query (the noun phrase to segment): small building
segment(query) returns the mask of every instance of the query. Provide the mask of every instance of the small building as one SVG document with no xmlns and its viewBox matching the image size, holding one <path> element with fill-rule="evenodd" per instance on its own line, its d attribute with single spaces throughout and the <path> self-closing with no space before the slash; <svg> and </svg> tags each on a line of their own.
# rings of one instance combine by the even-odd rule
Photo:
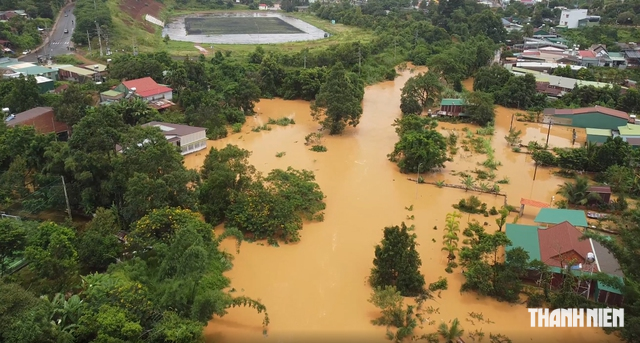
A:
<svg viewBox="0 0 640 343">
<path fill-rule="evenodd" d="M 591 239 L 582 239 L 583 233 L 569 222 L 565 221 L 548 228 L 540 228 L 536 226 L 513 224 L 506 224 L 505 233 L 513 245 L 506 247 L 507 251 L 520 247 L 529 253 L 529 261 L 538 260 L 547 265 L 552 273 L 551 286 L 558 287 L 562 286 L 563 274 L 569 272 L 577 276 L 585 276 L 597 273 L 602 273 L 617 278 L 622 282 L 623 275 L 620 265 L 612 254 L 600 243 Z M 597 302 L 612 306 L 621 306 L 623 301 L 622 292 L 618 289 L 604 285 L 602 282 L 593 279 L 579 282 L 576 292 Z M 525 278 L 541 286 L 541 275 L 532 270 Z"/>
<path fill-rule="evenodd" d="M 587 50 L 579 50 L 578 53 L 579 58 L 581 61 L 581 65 L 585 67 L 594 66 L 600 66 L 600 61 L 599 59 L 593 51 Z"/>
<path fill-rule="evenodd" d="M 113 90 L 124 94 L 125 96 L 131 93 L 133 95 L 139 97 L 148 102 L 156 100 L 165 99 L 171 101 L 172 99 L 172 89 L 164 85 L 157 84 L 151 77 L 146 77 L 139 79 L 124 81 Z"/>
<path fill-rule="evenodd" d="M 617 130 L 619 134 L 625 141 L 630 138 L 640 138 L 640 125 L 627 123 L 626 125 L 618 127 Z"/>
<path fill-rule="evenodd" d="M 572 109 L 556 109 L 550 108 L 544 110 L 545 121 L 551 120 L 554 124 L 577 127 L 584 128 L 593 128 L 614 130 L 621 126 L 627 125 L 631 119 L 629 115 L 625 112 L 600 106 L 582 108 Z"/>
<path fill-rule="evenodd" d="M 447 99 L 441 99 L 440 110 L 438 114 L 446 116 L 452 116 L 456 117 L 459 116 L 464 116 L 464 110 L 466 106 L 464 99 L 449 98 Z"/>
<path fill-rule="evenodd" d="M 52 92 L 54 89 L 54 81 L 51 79 L 41 76 L 36 76 L 35 78 L 41 94 Z"/>
<path fill-rule="evenodd" d="M 588 18 L 588 9 L 566 9 L 562 10 L 559 22 L 559 26 L 563 26 L 569 29 L 574 29 L 579 27 L 579 21 L 583 19 Z"/>
<path fill-rule="evenodd" d="M 93 80 L 95 72 L 83 68 L 71 66 L 58 67 L 59 75 L 61 80 L 67 80 L 80 82 L 84 82 Z"/>
<path fill-rule="evenodd" d="M 157 127 L 162 131 L 168 141 L 174 145 L 180 148 L 182 156 L 184 155 L 206 149 L 207 143 L 206 129 L 204 128 L 170 123 L 158 122 L 155 121 L 142 125 L 142 127 Z"/>
<path fill-rule="evenodd" d="M 548 225 L 554 225 L 559 224 L 566 221 L 574 226 L 581 227 L 587 227 L 588 225 L 586 216 L 584 211 L 578 210 L 563 209 L 551 208 L 541 208 L 538 214 L 534 220 L 535 223 L 543 224 Z"/>
<path fill-rule="evenodd" d="M 124 96 L 124 93 L 119 92 L 114 90 L 110 90 L 100 93 L 100 101 L 103 102 L 113 102 L 121 100 Z"/>
<path fill-rule="evenodd" d="M 558 36 L 557 34 L 553 33 L 540 29 L 536 30 L 535 30 L 533 34 L 533 38 L 543 39 L 550 38 L 557 38 Z"/>
<path fill-rule="evenodd" d="M 37 132 L 42 134 L 55 133 L 60 140 L 66 140 L 69 135 L 69 129 L 67 124 L 56 121 L 53 108 L 49 107 L 37 107 L 14 115 L 10 115 L 5 121 L 6 125 L 10 127 L 17 126 L 33 126 Z"/>
<path fill-rule="evenodd" d="M 605 143 L 608 138 L 612 137 L 612 130 L 607 129 L 603 129 L 587 128 L 586 130 L 587 142 L 598 144 L 602 144 Z"/>
<path fill-rule="evenodd" d="M 94 72 L 94 76 L 96 79 L 96 81 L 101 81 L 101 79 L 107 75 L 107 66 L 102 64 L 94 64 L 92 65 L 82 65 L 81 67 L 83 68 Z"/>
<path fill-rule="evenodd" d="M 265 4 L 259 4 L 259 10 L 268 10 L 268 6 Z"/>
<path fill-rule="evenodd" d="M 588 189 L 588 193 L 593 193 L 598 195 L 600 199 L 599 200 L 601 201 L 597 201 L 594 203 L 598 203 L 601 202 L 606 204 L 610 203 L 611 197 L 612 192 L 610 186 L 592 186 Z"/>
</svg>

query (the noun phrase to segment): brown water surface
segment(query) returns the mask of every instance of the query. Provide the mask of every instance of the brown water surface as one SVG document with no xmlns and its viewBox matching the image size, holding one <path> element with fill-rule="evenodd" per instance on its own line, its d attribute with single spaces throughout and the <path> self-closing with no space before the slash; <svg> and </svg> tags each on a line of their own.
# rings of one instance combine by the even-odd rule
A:
<svg viewBox="0 0 640 343">
<path fill-rule="evenodd" d="M 213 319 L 206 329 L 207 342 L 226 343 L 255 341 L 276 342 L 298 342 L 316 338 L 321 342 L 353 341 L 361 338 L 376 342 L 388 342 L 384 336 L 385 330 L 370 323 L 379 313 L 367 300 L 372 290 L 366 283 L 372 264 L 375 245 L 381 240 L 383 227 L 402 223 L 415 224 L 423 265 L 422 269 L 428 284 L 443 276 L 448 279 L 449 288 L 428 304 L 439 310 L 429 317 L 437 323 L 459 318 L 465 331 L 465 341 L 471 342 L 467 334 L 480 329 L 486 334 L 484 341 L 489 341 L 489 333 L 501 333 L 518 342 L 619 342 L 615 337 L 606 335 L 598 328 L 532 329 L 526 306 L 503 303 L 471 293 L 459 293 L 463 278 L 458 267 L 452 275 L 445 272 L 446 260 L 442 247 L 442 230 L 446 213 L 453 211 L 452 204 L 471 195 L 477 195 L 490 206 L 500 207 L 504 201 L 501 197 L 413 183 L 406 179 L 416 175 L 402 175 L 386 157 L 397 140 L 392 123 L 399 115 L 400 89 L 412 73 L 406 70 L 395 80 L 366 88 L 362 120 L 358 127 L 349 129 L 341 136 L 324 138 L 323 143 L 329 150 L 324 153 L 311 152 L 304 144 L 304 136 L 319 129 L 319 125 L 311 120 L 309 103 L 303 101 L 263 100 L 256 106 L 258 115 L 249 119 L 242 131 L 222 140 L 209 142 L 209 146 L 221 148 L 227 144 L 235 144 L 253 152 L 250 161 L 262 172 L 290 166 L 314 171 L 326 198 L 325 222 L 305 224 L 300 242 L 275 248 L 256 243 L 244 243 L 236 257 L 233 270 L 228 273 L 237 294 L 259 299 L 267 306 L 271 321 L 268 337 L 262 338 L 261 316 L 250 309 L 231 309 L 226 317 Z M 510 184 L 500 186 L 508 195 L 508 203 L 518 205 L 522 197 L 549 202 L 561 180 L 540 167 L 533 182 L 534 167 L 529 155 L 512 152 L 503 138 L 508 131 L 513 110 L 497 108 L 496 132 L 492 142 L 496 157 L 503 163 L 496 172 L 496 181 L 508 176 Z M 460 183 L 459 178 L 450 173 L 477 169 L 486 156 L 474 156 L 461 150 L 441 172 L 425 175 L 426 181 L 444 180 L 449 183 Z M 546 140 L 547 126 L 515 122 L 516 127 L 523 130 L 523 142 Z M 557 126 L 552 128 L 549 143 L 553 146 L 570 146 L 571 131 Z M 251 132 L 251 128 L 283 116 L 294 118 L 297 124 L 285 127 L 273 126 L 271 131 Z M 469 219 L 489 223 L 488 232 L 497 230 L 493 217 L 463 215 L 462 226 Z M 185 163 L 190 168 L 198 168 L 206 157 L 204 152 L 187 156 Z M 528 207 L 518 223 L 531 223 L 538 209 Z M 493 323 L 479 323 L 468 316 L 470 312 L 481 313 Z M 441 123 L 442 131 L 462 130 L 465 125 Z M 235 254 L 233 242 L 225 242 L 225 248 Z M 435 326 L 426 326 L 423 332 L 435 332 Z M 279 152 L 286 152 L 280 159 L 274 156 Z M 413 212 L 405 210 L 412 204 Z M 416 220 L 406 219 L 413 214 Z"/>
</svg>

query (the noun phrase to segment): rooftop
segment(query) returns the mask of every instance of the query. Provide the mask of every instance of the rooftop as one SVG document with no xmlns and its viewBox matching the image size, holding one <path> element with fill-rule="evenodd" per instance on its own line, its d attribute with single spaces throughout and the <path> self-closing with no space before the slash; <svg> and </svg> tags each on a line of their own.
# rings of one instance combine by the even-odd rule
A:
<svg viewBox="0 0 640 343">
<path fill-rule="evenodd" d="M 547 229 L 538 230 L 538 236 L 540 251 L 541 261 L 550 266 L 557 267 L 563 267 L 570 263 L 577 264 L 585 262 L 588 253 L 593 252 L 590 239 L 581 240 L 583 233 L 568 222 L 565 221 Z M 599 268 L 594 268 L 594 272 L 600 272 Z"/>
<path fill-rule="evenodd" d="M 510 250 L 517 247 L 521 247 L 528 252 L 530 261 L 535 260 L 541 260 L 538 233 L 538 227 L 536 226 L 513 224 L 506 224 L 505 233 L 513 245 L 508 247 L 505 249 Z"/>
<path fill-rule="evenodd" d="M 122 95 L 123 93 L 113 90 L 109 90 L 104 92 L 103 92 L 100 94 L 111 97 L 116 97 Z"/>
<path fill-rule="evenodd" d="M 146 97 L 164 93 L 171 92 L 172 90 L 171 88 L 161 85 L 157 83 L 150 77 L 146 77 L 139 79 L 125 81 L 124 80 L 122 84 L 129 90 L 134 88 L 136 89 L 135 93 L 142 97 Z"/>
<path fill-rule="evenodd" d="M 611 137 L 612 135 L 612 131 L 608 129 L 602 129 L 590 128 L 586 128 L 586 134 L 590 136 L 598 136 Z"/>
<path fill-rule="evenodd" d="M 566 221 L 572 225 L 582 227 L 587 227 L 588 225 L 586 217 L 584 211 L 578 210 L 561 209 L 553 208 L 542 208 L 534 220 L 536 223 L 553 224 L 559 224 Z"/>
<path fill-rule="evenodd" d="M 618 130 L 621 136 L 640 136 L 640 125 L 632 124 L 626 124 L 628 125 L 618 127 Z"/>
<path fill-rule="evenodd" d="M 15 65 L 10 68 L 17 72 L 28 75 L 36 75 L 52 73 L 53 71 L 50 69 L 45 67 L 34 65 L 22 68 L 19 68 Z"/>
<path fill-rule="evenodd" d="M 629 145 L 634 146 L 640 146 L 640 138 L 623 138 Z"/>
<path fill-rule="evenodd" d="M 441 106 L 463 106 L 464 104 L 464 100 L 462 99 L 446 98 L 441 100 Z"/>
<path fill-rule="evenodd" d="M 49 112 L 53 112 L 53 108 L 49 107 L 38 107 L 16 114 L 14 118 L 5 123 L 9 126 L 14 126 L 21 123 L 38 117 Z"/>
<path fill-rule="evenodd" d="M 583 58 L 595 58 L 596 56 L 594 52 L 589 50 L 582 50 L 578 51 L 579 56 Z"/>
<path fill-rule="evenodd" d="M 66 67 L 61 67 L 57 69 L 65 71 L 75 74 L 83 76 L 91 76 L 95 74 L 95 72 L 86 69 L 73 66 L 64 66 Z"/>
<path fill-rule="evenodd" d="M 588 192 L 600 193 L 605 194 L 611 194 L 612 192 L 610 186 L 592 186 L 588 188 Z"/>
<path fill-rule="evenodd" d="M 177 124 L 161 122 L 154 121 L 142 125 L 142 127 L 158 127 L 163 132 L 165 136 L 183 136 L 203 131 L 206 131 L 206 128 Z"/>
<path fill-rule="evenodd" d="M 96 72 L 102 72 L 106 70 L 107 68 L 107 66 L 102 64 L 94 64 L 90 65 L 83 65 L 82 67 L 89 70 Z"/>
<path fill-rule="evenodd" d="M 597 106 L 593 107 L 589 107 L 573 109 L 557 109 L 549 108 L 544 110 L 544 115 L 577 115 L 591 113 L 595 112 L 610 116 L 628 120 L 630 119 L 629 115 L 625 112 L 601 106 Z"/>
</svg>

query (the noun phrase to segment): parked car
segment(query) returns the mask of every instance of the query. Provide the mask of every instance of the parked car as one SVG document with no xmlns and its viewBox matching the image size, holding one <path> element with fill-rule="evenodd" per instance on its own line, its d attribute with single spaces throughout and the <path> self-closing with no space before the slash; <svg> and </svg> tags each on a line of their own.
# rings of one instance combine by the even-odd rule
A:
<svg viewBox="0 0 640 343">
<path fill-rule="evenodd" d="M 68 34 L 68 29 L 65 29 L 64 32 L 64 34 Z"/>
</svg>

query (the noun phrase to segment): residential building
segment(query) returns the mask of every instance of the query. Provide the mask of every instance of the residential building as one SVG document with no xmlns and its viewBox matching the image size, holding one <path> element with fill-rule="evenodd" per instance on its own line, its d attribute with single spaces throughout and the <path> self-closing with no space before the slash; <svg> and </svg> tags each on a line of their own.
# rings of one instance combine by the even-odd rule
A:
<svg viewBox="0 0 640 343">
<path fill-rule="evenodd" d="M 556 109 L 550 108 L 544 110 L 545 121 L 552 120 L 553 124 L 570 126 L 584 128 L 590 128 L 616 130 L 618 127 L 626 125 L 631 121 L 631 117 L 625 112 L 600 106 L 582 108 L 572 109 Z"/>
<path fill-rule="evenodd" d="M 54 89 L 54 81 L 51 79 L 41 76 L 36 76 L 35 78 L 41 94 L 47 93 L 48 92 L 52 92 Z"/>
<path fill-rule="evenodd" d="M 611 65 L 610 66 L 615 68 L 624 69 L 627 67 L 627 61 L 623 53 L 619 52 L 607 52 L 608 56 L 611 61 Z"/>
<path fill-rule="evenodd" d="M 107 66 L 102 64 L 95 64 L 91 65 L 82 65 L 81 67 L 83 68 L 94 72 L 95 81 L 98 82 L 103 81 L 102 79 L 107 76 Z"/>
<path fill-rule="evenodd" d="M 207 143 L 206 129 L 204 128 L 170 123 L 158 122 L 154 121 L 141 126 L 145 127 L 156 127 L 160 129 L 170 143 L 180 148 L 182 156 L 184 155 L 206 149 Z"/>
<path fill-rule="evenodd" d="M 547 88 L 556 88 L 562 90 L 562 92 L 570 92 L 577 86 L 583 87 L 584 86 L 592 86 L 596 88 L 612 87 L 615 86 L 609 83 L 590 81 L 579 80 L 571 78 L 558 76 L 547 73 L 526 69 L 505 64 L 504 67 L 512 72 L 513 74 L 518 75 L 532 74 L 536 78 L 536 82 L 543 82 L 548 83 Z M 621 87 L 623 92 L 627 89 L 625 87 Z M 576 70 L 574 65 L 572 69 Z"/>
<path fill-rule="evenodd" d="M 129 98 L 135 96 L 148 103 L 150 107 L 160 110 L 168 108 L 175 105 L 172 101 L 172 89 L 164 85 L 157 84 L 151 77 L 149 77 L 139 79 L 126 81 L 124 81 L 114 89 L 100 93 L 101 103 L 105 104 L 111 102 Z"/>
<path fill-rule="evenodd" d="M 601 66 L 600 64 L 600 60 L 593 51 L 587 50 L 579 50 L 578 53 L 579 58 L 581 61 L 581 65 L 586 67 L 593 66 Z"/>
<path fill-rule="evenodd" d="M 612 130 L 608 129 L 604 129 L 586 128 L 586 130 L 587 142 L 597 144 L 601 144 L 605 143 L 608 138 L 612 137 Z"/>
<path fill-rule="evenodd" d="M 502 24 L 505 29 L 509 32 L 514 31 L 520 31 L 522 30 L 523 26 L 517 23 L 511 18 L 501 18 Z"/>
<path fill-rule="evenodd" d="M 0 11 L 0 22 L 8 21 L 9 20 L 14 17 L 21 17 L 28 18 L 28 16 L 25 11 L 26 10 L 9 10 L 7 11 Z"/>
<path fill-rule="evenodd" d="M 550 287 L 561 287 L 565 272 L 578 276 L 585 276 L 597 273 L 602 273 L 619 279 L 622 283 L 624 275 L 619 264 L 613 255 L 601 243 L 589 238 L 583 240 L 583 233 L 568 221 L 564 221 L 547 228 L 540 228 L 536 226 L 513 224 L 506 224 L 505 233 L 513 245 L 506 248 L 507 251 L 517 248 L 521 248 L 528 252 L 530 261 L 537 260 L 547 265 L 552 273 Z M 621 306 L 624 299 L 620 290 L 606 285 L 600 281 L 592 280 L 581 280 L 576 289 L 577 293 L 597 302 L 612 306 Z M 532 269 L 525 278 L 534 281 L 537 285 L 542 286 L 542 275 Z"/>
<path fill-rule="evenodd" d="M 43 67 L 35 64 L 26 62 L 22 62 L 16 59 L 10 58 L 0 58 L 0 68 L 2 71 L 3 77 L 19 77 L 20 75 L 29 76 L 43 76 L 57 81 L 57 73 L 48 68 Z"/>
<path fill-rule="evenodd" d="M 555 88 L 551 86 L 549 82 L 536 82 L 536 89 L 538 93 L 541 93 L 546 95 L 549 97 L 557 98 L 561 96 L 564 92 L 562 89 Z"/>
<path fill-rule="evenodd" d="M 58 68 L 59 76 L 61 80 L 65 80 L 81 82 L 91 81 L 95 79 L 94 78 L 96 73 L 95 71 L 88 70 L 84 68 L 73 66 L 63 66 Z"/>
<path fill-rule="evenodd" d="M 533 38 L 541 39 L 552 38 L 556 38 L 559 36 L 555 33 L 551 33 L 547 31 L 540 29 L 534 31 Z"/>
<path fill-rule="evenodd" d="M 569 29 L 574 29 L 579 27 L 596 25 L 600 22 L 600 17 L 596 16 L 588 16 L 588 9 L 566 9 L 562 10 L 559 22 L 559 26 L 565 27 Z"/>
<path fill-rule="evenodd" d="M 56 121 L 53 108 L 49 107 L 38 107 L 16 114 L 10 115 L 5 121 L 6 125 L 10 127 L 17 126 L 33 126 L 37 132 L 42 134 L 55 133 L 60 140 L 66 140 L 69 135 L 69 129 L 67 124 Z"/>
<path fill-rule="evenodd" d="M 440 110 L 437 115 L 448 116 L 453 116 L 455 117 L 460 116 L 464 116 L 464 110 L 466 106 L 463 99 L 456 99 L 451 98 L 447 99 L 441 99 Z"/>
</svg>

